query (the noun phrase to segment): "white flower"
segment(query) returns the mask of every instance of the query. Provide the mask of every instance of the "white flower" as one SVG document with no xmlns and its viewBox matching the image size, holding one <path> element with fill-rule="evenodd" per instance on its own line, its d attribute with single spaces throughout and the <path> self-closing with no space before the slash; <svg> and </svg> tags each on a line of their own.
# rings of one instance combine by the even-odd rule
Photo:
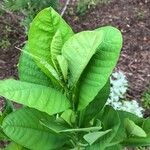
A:
<svg viewBox="0 0 150 150">
<path fill-rule="evenodd" d="M 110 92 L 109 99 L 108 99 L 106 104 L 107 104 L 111 105 L 114 109 L 121 110 L 133 113 L 140 117 L 143 117 L 143 113 L 141 113 L 145 110 L 141 107 L 140 107 L 136 100 L 129 101 L 123 100 L 122 101 L 123 97 L 125 100 L 125 94 L 127 90 L 128 86 L 128 82 L 126 78 L 126 77 L 123 72 L 120 71 L 118 72 L 113 73 L 111 78 L 110 79 L 111 87 Z"/>
</svg>

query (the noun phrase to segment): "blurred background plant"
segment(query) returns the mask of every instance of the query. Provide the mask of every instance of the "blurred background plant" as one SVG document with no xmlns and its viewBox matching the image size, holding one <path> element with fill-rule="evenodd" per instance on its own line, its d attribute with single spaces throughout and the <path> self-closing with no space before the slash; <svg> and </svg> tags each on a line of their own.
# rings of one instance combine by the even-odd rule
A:
<svg viewBox="0 0 150 150">
<path fill-rule="evenodd" d="M 5 50 L 6 49 L 11 45 L 11 44 L 8 37 L 8 32 L 11 32 L 11 28 L 7 25 L 5 27 L 5 32 L 3 34 L 3 38 L 4 39 L 0 40 L 0 47 Z"/>
<path fill-rule="evenodd" d="M 143 106 L 147 109 L 149 109 L 150 111 L 150 87 L 143 93 L 142 100 Z"/>
<path fill-rule="evenodd" d="M 17 12 L 21 12 L 24 16 L 24 17 L 21 21 L 21 26 L 22 24 L 25 28 L 26 33 L 27 32 L 30 25 L 30 23 L 38 12 L 44 8 L 47 7 L 51 6 L 52 7 L 56 10 L 58 9 L 59 0 L 3 0 L 2 4 L 1 5 L 2 9 L 7 11 L 8 9 L 8 11 Z"/>
<path fill-rule="evenodd" d="M 136 148 L 134 149 L 136 150 L 150 150 L 150 147 L 138 147 Z"/>
<path fill-rule="evenodd" d="M 94 7 L 98 4 L 109 4 L 107 3 L 111 2 L 111 0 L 77 0 L 77 14 L 82 15 L 86 12 L 89 8 Z"/>
<path fill-rule="evenodd" d="M 113 73 L 110 79 L 111 86 L 109 100 L 108 98 L 107 104 L 112 106 L 114 109 L 127 111 L 137 115 L 137 116 L 142 117 L 143 117 L 143 114 L 144 108 L 141 107 L 137 101 L 138 100 L 130 100 L 126 98 L 126 95 L 128 87 L 128 82 L 126 77 L 124 73 L 120 71 L 116 71 L 118 72 Z"/>
</svg>

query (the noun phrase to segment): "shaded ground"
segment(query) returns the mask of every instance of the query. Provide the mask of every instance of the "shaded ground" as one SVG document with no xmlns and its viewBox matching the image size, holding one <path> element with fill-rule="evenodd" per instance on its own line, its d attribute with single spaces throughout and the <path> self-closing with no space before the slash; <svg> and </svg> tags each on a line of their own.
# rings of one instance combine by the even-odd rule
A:
<svg viewBox="0 0 150 150">
<path fill-rule="evenodd" d="M 4 15 L 0 16 L 0 32 L 1 30 L 0 39 L 0 79 L 8 78 L 13 77 L 17 78 L 17 72 L 16 68 L 17 68 L 18 57 L 20 52 L 14 47 L 20 47 L 23 41 L 25 41 L 24 32 L 23 32 L 24 30 L 20 27 L 19 22 L 20 21 L 17 17 L 16 19 L 16 15 L 6 14 L 2 14 Z"/>
<path fill-rule="evenodd" d="M 129 89 L 128 96 L 132 98 L 139 99 L 142 93 L 150 83 L 150 18 L 150 0 L 112 0 L 112 2 L 108 4 L 103 5 L 99 5 L 94 8 L 90 9 L 86 14 L 82 16 L 78 16 L 72 12 L 72 8 L 70 6 L 66 14 L 65 13 L 65 18 L 67 21 L 73 28 L 75 32 L 90 29 L 94 29 L 101 26 L 107 25 L 111 25 L 119 28 L 122 32 L 124 39 L 124 43 L 120 59 L 117 68 L 125 72 L 126 76 L 127 75 L 130 87 Z M 20 16 L 8 13 L 0 17 L 0 32 L 1 30 L 0 39 L 1 46 L 0 53 L 0 79 L 8 78 L 13 77 L 17 78 L 17 65 L 19 53 L 21 53 L 14 47 L 21 47 L 21 46 L 25 40 L 24 30 L 19 25 Z"/>
</svg>

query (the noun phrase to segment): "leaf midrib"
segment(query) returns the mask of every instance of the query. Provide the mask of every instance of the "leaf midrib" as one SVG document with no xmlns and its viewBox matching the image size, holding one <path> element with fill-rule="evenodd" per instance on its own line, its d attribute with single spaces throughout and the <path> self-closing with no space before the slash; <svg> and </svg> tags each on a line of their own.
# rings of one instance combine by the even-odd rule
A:
<svg viewBox="0 0 150 150">
<path fill-rule="evenodd" d="M 18 128 L 22 128 L 26 129 L 39 131 L 43 132 L 43 130 L 46 134 L 47 132 L 47 131 L 51 133 L 49 130 L 49 129 L 44 128 L 42 129 L 43 128 L 38 128 L 34 127 L 34 128 L 29 126 L 17 125 L 7 125 L 9 124 L 5 125 L 4 128 L 2 125 L 2 127 L 4 130 L 9 127 L 11 128 L 15 128 L 13 129 Z M 5 126 L 6 126 L 6 127 L 5 128 Z"/>
</svg>

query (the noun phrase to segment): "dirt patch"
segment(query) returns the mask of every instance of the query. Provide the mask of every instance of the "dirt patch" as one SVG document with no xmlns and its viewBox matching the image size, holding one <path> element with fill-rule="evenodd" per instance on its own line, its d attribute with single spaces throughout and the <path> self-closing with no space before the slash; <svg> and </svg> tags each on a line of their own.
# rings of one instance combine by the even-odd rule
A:
<svg viewBox="0 0 150 150">
<path fill-rule="evenodd" d="M 8 14 L 4 14 L 0 16 L 0 32 L 1 30 L 0 39 L 1 39 L 0 42 L 1 47 L 0 48 L 0 79 L 8 78 L 13 77 L 17 78 L 17 69 L 16 71 L 18 60 L 19 54 L 20 52 L 14 47 L 19 47 L 25 40 L 24 30 L 21 28 L 19 22 L 20 20 L 14 18 L 15 16 L 14 14 L 12 18 L 12 15 Z"/>
</svg>

